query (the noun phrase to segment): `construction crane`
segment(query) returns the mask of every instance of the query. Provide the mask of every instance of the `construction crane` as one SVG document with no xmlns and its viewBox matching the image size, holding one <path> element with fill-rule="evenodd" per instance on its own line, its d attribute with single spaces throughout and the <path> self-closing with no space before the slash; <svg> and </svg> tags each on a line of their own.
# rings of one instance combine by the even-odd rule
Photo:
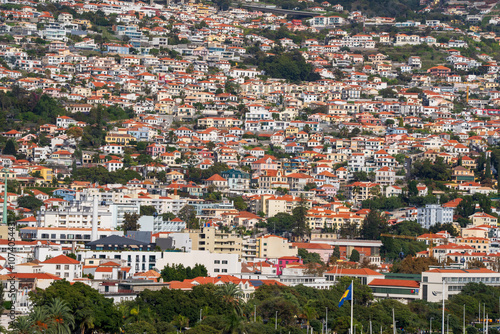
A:
<svg viewBox="0 0 500 334">
<path fill-rule="evenodd" d="M 416 240 L 417 237 L 415 236 L 397 235 L 385 233 L 381 233 L 380 236 L 385 237 L 399 238 L 403 239 L 407 239 Z"/>
</svg>

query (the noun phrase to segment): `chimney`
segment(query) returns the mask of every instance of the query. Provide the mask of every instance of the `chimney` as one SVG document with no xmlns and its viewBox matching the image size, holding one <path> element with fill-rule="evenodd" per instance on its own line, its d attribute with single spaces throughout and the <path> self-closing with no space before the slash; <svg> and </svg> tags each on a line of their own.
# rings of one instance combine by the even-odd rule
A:
<svg viewBox="0 0 500 334">
<path fill-rule="evenodd" d="M 92 224 L 91 241 L 94 241 L 98 239 L 98 200 L 97 195 L 94 195 L 93 200 L 93 215 Z"/>
</svg>

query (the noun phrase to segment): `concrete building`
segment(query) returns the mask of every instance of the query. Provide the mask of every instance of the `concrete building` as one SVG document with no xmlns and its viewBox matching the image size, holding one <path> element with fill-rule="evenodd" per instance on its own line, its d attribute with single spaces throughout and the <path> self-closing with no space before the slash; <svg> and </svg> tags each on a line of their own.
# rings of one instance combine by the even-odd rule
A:
<svg viewBox="0 0 500 334">
<path fill-rule="evenodd" d="M 64 255 L 61 255 L 56 257 L 49 259 L 41 263 L 44 272 L 52 273 L 61 278 L 65 279 L 69 281 L 74 281 L 74 280 L 82 277 L 82 266 L 80 261 L 75 260 Z"/>
<path fill-rule="evenodd" d="M 169 233 L 167 237 L 160 237 L 156 239 L 156 245 L 160 247 L 163 250 L 170 249 L 181 250 L 185 252 L 192 252 L 192 241 L 190 237 L 189 233 Z"/>
<path fill-rule="evenodd" d="M 375 298 L 382 299 L 394 299 L 404 303 L 414 300 L 421 299 L 421 293 L 420 284 L 418 281 L 402 279 L 386 279 L 374 278 L 368 285 L 372 291 Z"/>
<path fill-rule="evenodd" d="M 466 270 L 460 269 L 431 269 L 422 273 L 422 279 L 421 283 L 422 293 L 422 299 L 431 302 L 438 302 L 442 301 L 443 295 L 443 279 L 445 282 L 444 298 L 447 299 L 451 295 L 459 294 L 467 283 L 471 282 L 480 283 L 484 283 L 485 285 L 498 287 L 500 284 L 500 273 L 487 269 L 484 268 L 480 269 L 470 269 Z"/>
<path fill-rule="evenodd" d="M 26 227 L 20 229 L 19 234 L 22 239 L 27 240 L 35 240 L 49 242 L 66 244 L 91 242 L 92 228 L 74 228 L 52 227 Z M 119 236 L 123 236 L 123 231 L 119 231 L 110 229 L 105 229 L 99 228 L 97 232 L 97 236 L 99 239 L 113 235 Z"/>
<path fill-rule="evenodd" d="M 444 224 L 445 223 L 449 223 L 453 222 L 453 208 L 443 207 L 437 204 L 429 204 L 424 207 L 418 209 L 417 218 L 417 222 L 423 227 L 428 229 L 438 223 Z"/>
<path fill-rule="evenodd" d="M 256 239 L 257 243 L 257 253 L 259 258 L 280 258 L 290 256 L 297 256 L 298 252 L 298 248 L 289 243 L 287 239 L 273 235 L 266 235 Z"/>
<path fill-rule="evenodd" d="M 186 223 L 178 218 L 171 220 L 163 220 L 163 217 L 159 216 L 156 217 L 152 216 L 141 216 L 138 221 L 138 224 L 140 224 L 140 231 L 151 231 L 152 233 L 167 232 L 180 232 L 186 228 Z"/>
<path fill-rule="evenodd" d="M 216 276 L 220 274 L 227 274 L 238 273 L 242 270 L 239 261 L 239 254 L 232 254 L 212 253 L 208 251 L 193 250 L 192 252 L 165 252 L 164 255 L 157 259 L 156 268 L 160 270 L 169 265 L 183 264 L 186 268 L 188 266 L 193 267 L 197 264 L 203 264 L 207 269 L 209 276 Z"/>
<path fill-rule="evenodd" d="M 231 169 L 221 173 L 221 176 L 227 180 L 228 184 L 228 188 L 231 190 L 244 190 L 249 188 L 250 179 L 250 175 L 247 173 L 238 170 L 232 169 Z"/>
<path fill-rule="evenodd" d="M 243 242 L 241 237 L 236 235 L 234 232 L 230 233 L 223 232 L 212 226 L 208 226 L 197 230 L 186 230 L 189 234 L 192 241 L 192 247 L 193 251 L 197 250 L 202 251 L 208 251 L 212 253 L 221 253 L 241 255 Z"/>
<path fill-rule="evenodd" d="M 93 205 L 92 201 L 84 202 L 74 202 L 49 209 L 42 206 L 37 214 L 37 227 L 43 227 L 80 228 L 89 228 L 92 226 L 93 214 Z M 115 229 L 123 223 L 123 219 L 126 212 L 131 213 L 140 213 L 140 207 L 139 203 L 129 204 L 99 202 L 98 211 L 98 228 L 109 229 Z"/>
<path fill-rule="evenodd" d="M 370 283 L 375 279 L 383 279 L 384 275 L 373 270 L 368 268 L 354 269 L 341 268 L 335 267 L 334 269 L 329 271 L 324 274 L 328 282 L 329 281 L 338 281 L 340 277 L 351 277 L 359 279 L 360 283 L 366 285 Z"/>
</svg>

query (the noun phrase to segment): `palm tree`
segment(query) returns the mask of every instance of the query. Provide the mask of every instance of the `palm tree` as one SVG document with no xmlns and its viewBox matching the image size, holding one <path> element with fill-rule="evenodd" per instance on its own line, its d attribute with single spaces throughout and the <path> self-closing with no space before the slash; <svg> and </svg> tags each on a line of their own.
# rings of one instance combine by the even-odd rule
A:
<svg viewBox="0 0 500 334">
<path fill-rule="evenodd" d="M 47 318 L 49 321 L 50 327 L 52 327 L 55 334 L 69 334 L 73 331 L 70 329 L 75 327 L 75 322 L 73 314 L 71 309 L 65 301 L 59 298 L 54 298 L 51 302 L 46 308 L 47 314 L 48 314 Z"/>
<path fill-rule="evenodd" d="M 307 322 L 307 334 L 309 331 L 310 321 L 316 319 L 318 316 L 317 310 L 313 307 L 311 306 L 309 302 L 303 307 L 302 312 L 302 313 L 305 318 Z"/>
<path fill-rule="evenodd" d="M 233 283 L 228 283 L 218 287 L 216 294 L 223 299 L 226 303 L 230 304 L 234 308 L 238 315 L 241 315 L 241 307 L 240 303 L 241 299 L 244 295 L 243 291 L 240 286 Z"/>
<path fill-rule="evenodd" d="M 186 317 L 182 315 L 176 315 L 173 319 L 173 324 L 182 330 L 184 328 L 189 326 L 189 319 Z"/>
<path fill-rule="evenodd" d="M 22 316 L 17 318 L 16 319 L 11 325 L 12 331 L 13 334 L 34 334 L 33 323 L 30 318 L 30 317 L 26 316 Z"/>
<path fill-rule="evenodd" d="M 46 332 L 49 328 L 48 318 L 48 314 L 46 308 L 46 307 L 37 306 L 33 308 L 33 310 L 29 316 L 29 320 L 32 325 L 33 332 L 36 333 L 42 333 Z"/>
<path fill-rule="evenodd" d="M 86 329 L 93 329 L 95 325 L 94 324 L 94 317 L 93 317 L 91 312 L 90 311 L 86 311 L 83 315 L 82 320 L 80 324 L 81 334 L 84 334 Z"/>
<path fill-rule="evenodd" d="M 227 316 L 226 321 L 224 327 L 224 333 L 233 334 L 239 334 L 244 333 L 244 327 L 242 322 L 242 318 L 238 316 L 234 311 Z"/>
</svg>

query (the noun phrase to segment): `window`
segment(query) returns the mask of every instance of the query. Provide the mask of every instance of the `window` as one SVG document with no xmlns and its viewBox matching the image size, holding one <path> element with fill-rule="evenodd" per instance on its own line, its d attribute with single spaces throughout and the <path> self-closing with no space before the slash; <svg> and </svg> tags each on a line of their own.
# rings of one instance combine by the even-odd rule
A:
<svg viewBox="0 0 500 334">
<path fill-rule="evenodd" d="M 69 265 L 65 265 L 64 268 L 64 270 L 69 270 Z"/>
<path fill-rule="evenodd" d="M 220 260 L 214 260 L 214 264 L 220 264 Z"/>
<path fill-rule="evenodd" d="M 56 270 L 60 270 L 61 269 L 61 265 L 56 265 Z"/>
<path fill-rule="evenodd" d="M 222 260 L 222 264 L 226 264 L 229 262 L 226 260 Z"/>
</svg>

